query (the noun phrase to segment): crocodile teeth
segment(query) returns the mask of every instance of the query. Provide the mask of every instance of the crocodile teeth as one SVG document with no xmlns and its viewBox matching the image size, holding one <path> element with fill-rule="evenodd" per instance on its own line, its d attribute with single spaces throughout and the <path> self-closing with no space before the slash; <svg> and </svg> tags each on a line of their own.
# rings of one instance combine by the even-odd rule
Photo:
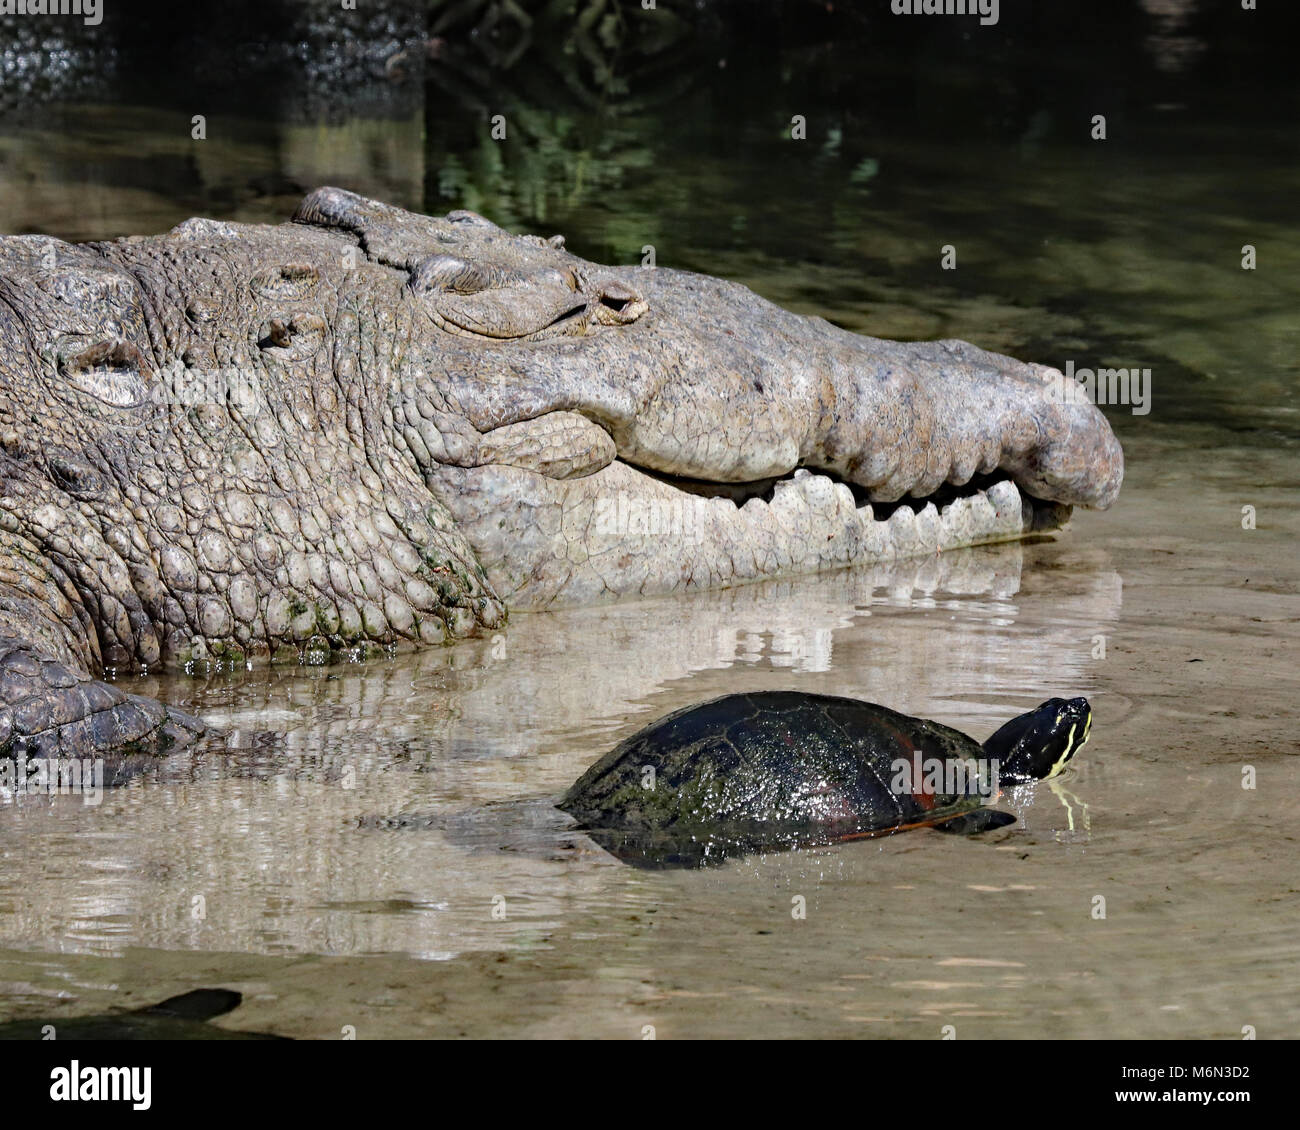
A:
<svg viewBox="0 0 1300 1130">
<path fill-rule="evenodd" d="M 958 547 L 1012 540 L 1065 523 L 1071 508 L 1030 498 L 1008 479 L 937 506 L 933 503 L 856 505 L 851 489 L 832 477 L 802 469 L 773 484 L 769 498 L 751 497 L 738 506 L 731 498 L 692 494 L 617 460 L 587 477 L 559 480 L 501 463 L 470 468 L 441 467 L 433 480 L 473 544 L 498 594 L 517 609 L 584 603 L 626 594 L 645 595 L 727 586 L 770 577 L 797 575 L 862 564 L 934 555 Z"/>
</svg>

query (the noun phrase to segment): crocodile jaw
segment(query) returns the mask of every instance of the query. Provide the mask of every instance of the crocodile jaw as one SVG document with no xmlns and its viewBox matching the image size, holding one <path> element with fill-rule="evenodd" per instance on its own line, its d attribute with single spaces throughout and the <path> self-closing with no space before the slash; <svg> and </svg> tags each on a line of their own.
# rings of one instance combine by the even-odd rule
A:
<svg viewBox="0 0 1300 1130">
<path fill-rule="evenodd" d="M 937 507 L 934 502 L 893 507 L 889 517 L 876 518 L 872 504 L 858 504 L 848 485 L 803 468 L 773 486 L 770 501 L 755 496 L 739 506 L 728 497 L 701 497 L 616 460 L 592 475 L 561 480 L 518 467 L 496 464 L 469 469 L 439 467 L 431 484 L 448 501 L 500 598 L 521 611 L 582 604 L 626 596 L 677 593 L 933 554 L 958 547 L 1013 540 L 1062 526 L 1069 517 L 1070 506 L 1033 499 L 1007 478 Z"/>
</svg>

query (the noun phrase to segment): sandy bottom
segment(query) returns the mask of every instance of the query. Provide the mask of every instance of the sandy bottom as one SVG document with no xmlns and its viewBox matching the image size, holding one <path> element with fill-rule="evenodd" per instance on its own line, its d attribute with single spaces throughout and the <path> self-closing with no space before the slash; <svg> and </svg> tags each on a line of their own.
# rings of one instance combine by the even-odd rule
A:
<svg viewBox="0 0 1300 1130">
<path fill-rule="evenodd" d="M 143 1005 L 199 985 L 240 988 L 246 1003 L 217 1024 L 307 1038 L 474 1036 L 646 1037 L 937 1037 L 951 1024 L 959 1037 L 1239 1037 L 1248 1025 L 1262 1038 L 1300 1036 L 1300 870 L 1300 723 L 1296 676 L 1300 622 L 1300 496 L 1293 455 L 1270 449 L 1200 451 L 1194 432 L 1169 428 L 1125 437 L 1131 472 L 1119 505 L 1107 514 L 1083 513 L 1055 540 L 690 598 L 518 617 L 501 637 L 357 668 L 271 671 L 197 680 L 134 680 L 132 685 L 202 712 L 227 734 L 85 805 L 80 798 L 0 797 L 0 1018 L 58 1018 Z M 970 841 L 924 831 L 863 843 L 739 860 L 706 871 L 637 871 L 617 863 L 581 837 L 556 837 L 545 804 L 616 742 L 665 711 L 733 690 L 780 687 L 855 695 L 986 736 L 1003 720 L 1053 695 L 1087 694 L 1096 710 L 1091 741 L 1063 779 L 1009 796 L 1018 825 Z M 1257 529 L 1242 529 L 1244 505 L 1256 507 Z"/>
</svg>

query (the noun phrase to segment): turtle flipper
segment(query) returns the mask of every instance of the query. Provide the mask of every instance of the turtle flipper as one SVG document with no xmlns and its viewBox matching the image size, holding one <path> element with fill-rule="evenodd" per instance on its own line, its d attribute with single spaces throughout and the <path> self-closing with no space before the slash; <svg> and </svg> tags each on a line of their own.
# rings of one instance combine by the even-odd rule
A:
<svg viewBox="0 0 1300 1130">
<path fill-rule="evenodd" d="M 981 808 L 958 816 L 944 822 L 933 825 L 936 830 L 947 833 L 971 835 L 1007 826 L 1016 822 L 1016 817 L 1010 814 L 990 809 Z"/>
</svg>

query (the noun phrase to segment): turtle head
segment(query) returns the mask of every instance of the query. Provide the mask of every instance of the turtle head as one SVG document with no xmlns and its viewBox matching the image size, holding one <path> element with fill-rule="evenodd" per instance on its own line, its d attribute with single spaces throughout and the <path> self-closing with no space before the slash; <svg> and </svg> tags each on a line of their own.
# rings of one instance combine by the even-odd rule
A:
<svg viewBox="0 0 1300 1130">
<path fill-rule="evenodd" d="M 1078 697 L 1069 700 L 1058 698 L 1048 700 L 1034 710 L 1008 721 L 983 744 L 985 756 L 999 762 L 1001 782 L 1006 785 L 1053 777 L 1062 772 L 1075 754 L 1086 743 L 1091 723 L 1091 709 L 1086 698 Z"/>
</svg>

